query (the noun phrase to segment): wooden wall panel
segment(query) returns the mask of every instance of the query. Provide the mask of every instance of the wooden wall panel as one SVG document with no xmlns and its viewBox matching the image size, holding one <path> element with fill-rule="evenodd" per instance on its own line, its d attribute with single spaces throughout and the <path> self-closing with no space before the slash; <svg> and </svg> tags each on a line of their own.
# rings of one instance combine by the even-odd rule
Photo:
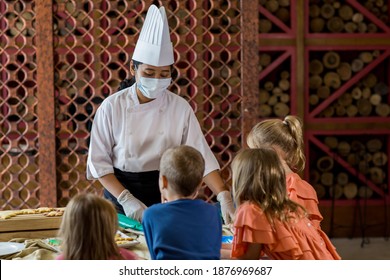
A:
<svg viewBox="0 0 390 280">
<path fill-rule="evenodd" d="M 38 102 L 37 106 L 38 118 L 39 154 L 39 175 L 40 191 L 39 195 L 40 205 L 44 205 L 50 207 L 57 207 L 56 167 L 55 163 L 56 159 L 55 125 L 54 119 L 55 111 L 54 103 L 55 99 L 54 92 L 54 80 L 53 45 L 52 2 L 43 0 L 36 0 L 36 18 L 37 68 L 37 92 Z"/>
</svg>

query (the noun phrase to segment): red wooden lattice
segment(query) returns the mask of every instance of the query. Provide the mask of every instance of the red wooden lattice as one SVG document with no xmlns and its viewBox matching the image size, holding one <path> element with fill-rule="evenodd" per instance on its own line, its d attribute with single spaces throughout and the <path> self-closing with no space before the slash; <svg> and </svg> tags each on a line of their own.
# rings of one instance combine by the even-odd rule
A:
<svg viewBox="0 0 390 280">
<path fill-rule="evenodd" d="M 102 189 L 97 181 L 87 181 L 85 177 L 86 160 L 88 149 L 89 133 L 94 114 L 104 98 L 116 91 L 121 80 L 128 78 L 128 68 L 134 47 L 147 10 L 152 1 L 112 1 L 106 0 L 84 1 L 58 0 L 52 1 L 0 1 L 1 23 L 0 33 L 1 41 L 1 95 L 0 112 L 2 133 L 0 143 L 1 168 L 0 205 L 1 209 L 35 208 L 41 206 L 65 206 L 70 197 L 81 191 L 101 193 Z M 187 99 L 195 111 L 207 140 L 221 165 L 223 178 L 228 182 L 232 175 L 227 167 L 241 144 L 241 125 L 240 34 L 241 24 L 240 1 L 218 1 L 188 0 L 184 1 L 159 1 L 166 7 L 175 51 L 174 79 L 171 90 Z"/>
</svg>

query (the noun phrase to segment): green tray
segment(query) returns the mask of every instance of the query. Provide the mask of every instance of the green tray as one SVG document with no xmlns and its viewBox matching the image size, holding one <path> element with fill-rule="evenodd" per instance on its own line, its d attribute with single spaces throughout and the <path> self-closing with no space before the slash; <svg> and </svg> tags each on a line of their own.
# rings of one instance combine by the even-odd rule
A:
<svg viewBox="0 0 390 280">
<path fill-rule="evenodd" d="M 130 228 L 131 229 L 139 231 L 143 231 L 143 228 L 141 223 L 122 214 L 117 213 L 118 218 L 119 226 L 126 229 Z"/>
</svg>

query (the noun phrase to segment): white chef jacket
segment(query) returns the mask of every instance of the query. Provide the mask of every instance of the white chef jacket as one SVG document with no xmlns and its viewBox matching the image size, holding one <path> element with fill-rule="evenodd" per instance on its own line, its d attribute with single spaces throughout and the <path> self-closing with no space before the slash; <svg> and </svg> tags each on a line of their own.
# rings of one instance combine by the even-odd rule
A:
<svg viewBox="0 0 390 280">
<path fill-rule="evenodd" d="M 98 178 L 114 172 L 114 167 L 127 172 L 145 172 L 159 169 L 160 160 L 163 153 L 166 149 L 182 145 L 188 145 L 197 149 L 203 156 L 205 160 L 205 175 L 220 168 L 217 161 L 205 139 L 195 114 L 187 101 L 181 97 L 167 90 L 162 93 L 154 100 L 148 103 L 140 104 L 136 93 L 135 84 L 129 88 L 124 89 L 106 98 L 96 112 L 91 132 L 90 143 L 87 164 L 87 179 Z"/>
</svg>

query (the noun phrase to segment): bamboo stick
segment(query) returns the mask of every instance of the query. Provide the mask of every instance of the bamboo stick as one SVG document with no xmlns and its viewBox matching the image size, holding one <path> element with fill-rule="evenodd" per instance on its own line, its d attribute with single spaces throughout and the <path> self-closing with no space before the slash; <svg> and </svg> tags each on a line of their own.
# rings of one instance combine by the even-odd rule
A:
<svg viewBox="0 0 390 280">
<path fill-rule="evenodd" d="M 272 28 L 272 24 L 270 20 L 266 19 L 260 19 L 259 22 L 259 29 L 260 33 L 268 33 L 270 32 Z"/>
<path fill-rule="evenodd" d="M 366 23 L 364 22 L 358 22 L 357 27 L 358 25 L 358 32 L 361 33 L 366 33 L 368 28 Z"/>
<path fill-rule="evenodd" d="M 371 95 L 371 89 L 370 87 L 366 87 L 362 89 L 362 98 L 366 99 L 370 99 L 369 98 Z"/>
<path fill-rule="evenodd" d="M 325 172 L 329 171 L 333 168 L 334 162 L 333 158 L 332 158 L 328 156 L 323 156 L 317 160 L 317 167 L 321 172 Z"/>
<path fill-rule="evenodd" d="M 342 156 L 347 157 L 351 150 L 351 147 L 349 143 L 345 141 L 342 141 L 338 143 L 338 148 L 337 146 L 338 153 Z"/>
<path fill-rule="evenodd" d="M 352 17 L 352 21 L 356 23 L 362 23 L 364 19 L 364 16 L 360 13 L 355 13 Z"/>
<path fill-rule="evenodd" d="M 266 53 L 261 53 L 259 56 L 259 63 L 261 66 L 265 66 L 265 67 L 269 65 L 271 62 L 271 55 L 270 55 Z"/>
<path fill-rule="evenodd" d="M 327 28 L 328 28 L 330 32 L 335 33 L 339 33 L 343 31 L 344 29 L 344 23 L 342 19 L 338 17 L 333 17 L 329 19 L 327 23 Z"/>
<path fill-rule="evenodd" d="M 288 115 L 290 111 L 290 110 L 289 106 L 284 103 L 280 102 L 278 102 L 274 107 L 274 112 L 277 117 L 284 117 Z"/>
<path fill-rule="evenodd" d="M 351 150 L 352 152 L 360 157 L 364 155 L 366 152 L 366 148 L 364 144 L 360 141 L 356 140 L 353 140 L 351 143 Z"/>
<path fill-rule="evenodd" d="M 358 87 L 354 87 L 352 90 L 351 95 L 353 99 L 357 100 L 361 98 L 362 96 L 362 90 Z"/>
<path fill-rule="evenodd" d="M 373 61 L 373 56 L 371 52 L 366 51 L 364 52 L 363 52 L 359 54 L 359 58 L 365 63 L 367 63 L 365 64 L 369 63 Z"/>
<path fill-rule="evenodd" d="M 317 59 L 312 59 L 314 60 L 310 61 L 309 68 L 309 73 L 314 75 L 318 75 L 322 73 L 323 71 L 323 64 Z"/>
<path fill-rule="evenodd" d="M 338 53 L 331 51 L 326 53 L 325 54 L 323 57 L 323 63 L 326 68 L 330 69 L 334 69 L 338 67 L 340 63 L 340 56 Z"/>
<path fill-rule="evenodd" d="M 326 136 L 328 137 L 325 137 L 324 141 L 325 145 L 329 147 L 331 149 L 336 149 L 338 146 L 338 139 L 336 137 L 330 136 Z"/>
<path fill-rule="evenodd" d="M 322 81 L 323 81 L 321 76 L 317 75 L 314 75 L 309 77 L 309 88 L 312 89 L 317 89 L 322 86 Z"/>
<path fill-rule="evenodd" d="M 382 141 L 376 138 L 372 139 L 371 138 L 368 142 L 367 140 L 366 146 L 369 152 L 373 153 L 377 152 L 381 150 L 383 145 Z"/>
<path fill-rule="evenodd" d="M 267 105 L 273 106 L 277 104 L 278 100 L 277 96 L 273 95 L 271 95 L 267 102 L 269 104 Z"/>
<path fill-rule="evenodd" d="M 310 20 L 310 28 L 311 32 L 315 33 L 319 33 L 323 31 L 325 26 L 325 21 L 324 19 L 320 17 L 317 17 Z"/>
<path fill-rule="evenodd" d="M 260 104 L 259 107 L 259 116 L 262 117 L 268 117 L 272 114 L 272 110 L 271 106 L 270 106 L 267 104 Z"/>
<path fill-rule="evenodd" d="M 287 23 L 290 21 L 290 13 L 289 9 L 285 8 L 286 7 L 282 7 L 278 9 L 275 14 L 277 18 L 279 18 L 282 22 Z"/>
<path fill-rule="evenodd" d="M 357 102 L 357 106 L 359 114 L 363 116 L 369 116 L 371 113 L 373 108 L 372 107 L 371 103 L 366 99 L 359 99 Z"/>
<path fill-rule="evenodd" d="M 371 167 L 370 169 L 369 167 L 369 172 L 371 181 L 375 184 L 382 184 L 386 176 L 384 172 L 381 168 L 377 167 Z"/>
<path fill-rule="evenodd" d="M 386 154 L 383 152 L 377 152 L 373 154 L 372 161 L 375 166 L 384 166 L 387 162 L 388 158 Z"/>
<path fill-rule="evenodd" d="M 336 199 L 340 199 L 342 197 L 343 193 L 343 187 L 337 184 L 335 184 L 335 185 L 329 188 L 329 190 L 330 196 L 335 198 Z"/>
<path fill-rule="evenodd" d="M 347 22 L 344 26 L 345 31 L 348 33 L 354 33 L 357 29 L 358 31 L 358 25 L 356 23 L 352 22 Z"/>
<path fill-rule="evenodd" d="M 273 90 L 274 86 L 273 82 L 272 81 L 268 81 L 264 83 L 264 89 L 270 92 Z"/>
<path fill-rule="evenodd" d="M 331 87 L 335 89 L 339 88 L 341 85 L 341 80 L 339 75 L 335 72 L 329 72 L 325 74 L 324 79 L 324 84 L 329 87 Z"/>
<path fill-rule="evenodd" d="M 290 100 L 290 95 L 288 94 L 283 93 L 280 97 L 280 101 L 283 103 L 288 103 Z"/>
<path fill-rule="evenodd" d="M 337 102 L 341 105 L 346 107 L 351 104 L 352 104 L 353 100 L 352 95 L 349 93 L 347 92 L 345 93 L 339 98 Z"/>
<path fill-rule="evenodd" d="M 360 197 L 363 198 L 368 198 L 372 197 L 373 194 L 373 190 L 370 188 L 366 186 L 360 186 L 358 192 Z"/>
<path fill-rule="evenodd" d="M 354 117 L 358 114 L 358 110 L 357 106 L 356 106 L 352 104 L 350 105 L 348 105 L 346 109 L 346 112 L 349 117 Z"/>
<path fill-rule="evenodd" d="M 369 99 L 371 104 L 375 106 L 380 104 L 382 100 L 382 98 L 380 94 L 376 93 L 375 93 L 369 97 L 371 98 Z"/>
<path fill-rule="evenodd" d="M 325 197 L 326 195 L 326 190 L 324 186 L 321 184 L 317 183 L 313 185 L 314 188 L 317 194 L 318 199 L 321 199 Z"/>
<path fill-rule="evenodd" d="M 382 117 L 386 117 L 390 115 L 390 105 L 385 103 L 380 103 L 382 104 L 378 104 L 375 108 L 375 110 L 376 114 Z"/>
<path fill-rule="evenodd" d="M 345 185 L 349 182 L 349 178 L 348 174 L 344 172 L 341 172 L 337 174 L 336 181 L 339 185 Z"/>
<path fill-rule="evenodd" d="M 360 161 L 360 159 L 358 155 L 353 153 L 352 153 L 348 155 L 347 158 L 347 162 L 352 166 L 356 166 Z"/>
<path fill-rule="evenodd" d="M 344 196 L 348 199 L 352 199 L 356 197 L 358 193 L 358 188 L 356 183 L 350 182 L 345 185 L 343 190 Z"/>
<path fill-rule="evenodd" d="M 342 19 L 346 21 L 352 20 L 354 13 L 353 9 L 348 5 L 342 5 L 339 10 L 338 13 L 341 19 Z"/>
<path fill-rule="evenodd" d="M 260 104 L 264 104 L 269 101 L 270 96 L 269 92 L 264 89 L 260 89 L 259 92 L 259 100 Z"/>
<path fill-rule="evenodd" d="M 355 59 L 352 61 L 351 68 L 353 72 L 358 72 L 362 70 L 364 66 L 364 64 L 362 60 L 360 59 Z"/>
<path fill-rule="evenodd" d="M 313 169 L 311 170 L 310 171 L 310 183 L 314 184 L 319 182 L 320 180 L 320 174 L 317 170 Z"/>
<path fill-rule="evenodd" d="M 318 95 L 314 94 L 311 94 L 309 97 L 309 104 L 312 105 L 317 105 L 319 103 L 319 99 Z"/>
<path fill-rule="evenodd" d="M 351 66 L 349 63 L 343 62 L 338 66 L 337 71 L 338 75 L 339 73 L 340 78 L 342 81 L 346 81 L 350 79 L 352 75 L 352 71 Z"/>
<path fill-rule="evenodd" d="M 324 172 L 323 174 L 322 172 L 321 178 L 320 180 L 323 185 L 326 186 L 332 186 L 334 184 L 333 179 L 334 179 L 333 177 L 333 173 L 329 172 Z"/>
<path fill-rule="evenodd" d="M 265 8 L 272 13 L 274 13 L 278 10 L 279 6 L 279 5 L 278 1 L 274 0 L 268 0 L 265 4 Z"/>
<path fill-rule="evenodd" d="M 319 6 L 317 5 L 310 5 L 309 10 L 309 16 L 312 18 L 319 17 L 321 12 L 321 10 Z"/>
<path fill-rule="evenodd" d="M 322 5 L 321 10 L 320 8 L 321 15 L 323 18 L 328 19 L 332 18 L 334 16 L 335 12 L 335 10 L 332 5 L 325 3 L 326 4 Z"/>
<path fill-rule="evenodd" d="M 322 86 L 317 89 L 317 94 L 319 98 L 324 99 L 328 98 L 330 95 L 330 88 L 326 86 Z"/>
<path fill-rule="evenodd" d="M 278 86 L 279 86 L 281 90 L 286 91 L 288 91 L 290 88 L 290 84 L 289 80 L 283 79 L 281 81 L 280 79 Z"/>
</svg>

